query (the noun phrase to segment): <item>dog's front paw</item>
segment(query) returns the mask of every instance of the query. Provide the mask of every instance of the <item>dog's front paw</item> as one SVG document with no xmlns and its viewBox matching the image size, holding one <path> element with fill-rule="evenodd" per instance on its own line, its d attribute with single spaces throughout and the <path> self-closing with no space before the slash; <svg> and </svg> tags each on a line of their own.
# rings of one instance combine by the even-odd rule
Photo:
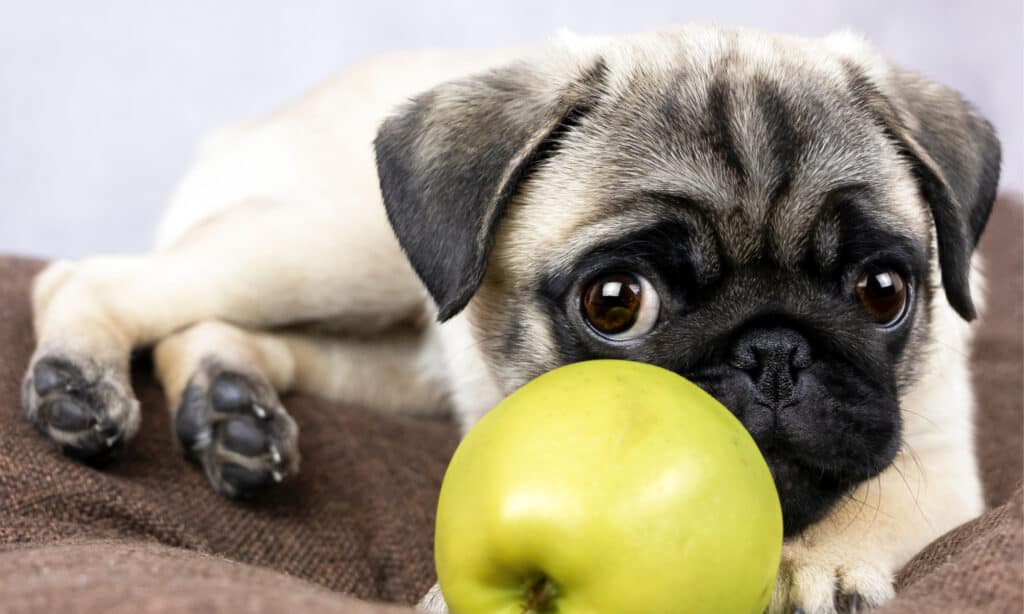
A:
<svg viewBox="0 0 1024 614">
<path fill-rule="evenodd" d="M 139 405 L 133 394 L 126 374 L 117 369 L 102 366 L 90 359 L 74 359 L 65 355 L 46 354 L 35 360 L 29 369 L 22 386 L 22 404 L 28 418 L 38 429 L 58 445 L 64 453 L 82 460 L 94 462 L 105 460 L 136 432 L 140 419 Z"/>
<path fill-rule="evenodd" d="M 205 364 L 192 378 L 184 393 L 176 414 L 175 429 L 177 437 L 189 456 L 202 465 L 211 484 L 215 490 L 229 497 L 248 497 L 281 481 L 298 470 L 299 454 L 297 442 L 298 428 L 281 404 L 273 388 L 260 377 L 224 370 L 212 364 Z"/>
<path fill-rule="evenodd" d="M 449 610 L 440 589 L 439 585 L 435 584 L 421 600 L 416 607 L 417 611 L 426 614 L 449 614 Z"/>
<path fill-rule="evenodd" d="M 894 596 L 893 573 L 886 565 L 871 561 L 852 553 L 844 553 L 838 550 L 786 544 L 783 554 L 783 561 L 769 611 L 772 614 L 820 614 L 865 612 L 881 605 Z"/>
</svg>

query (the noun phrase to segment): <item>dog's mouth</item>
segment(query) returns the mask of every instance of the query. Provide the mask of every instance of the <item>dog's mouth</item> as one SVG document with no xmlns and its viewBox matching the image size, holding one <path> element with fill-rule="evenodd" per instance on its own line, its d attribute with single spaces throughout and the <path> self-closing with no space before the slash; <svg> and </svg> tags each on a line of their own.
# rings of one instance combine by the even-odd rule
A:
<svg viewBox="0 0 1024 614">
<path fill-rule="evenodd" d="M 824 517 L 846 496 L 861 483 L 875 477 L 891 463 L 899 446 L 898 402 L 881 393 L 865 394 L 863 382 L 844 382 L 845 391 L 823 385 L 824 378 L 807 377 L 796 387 L 800 397 L 767 405 L 745 384 L 728 377 L 709 379 L 690 377 L 737 416 L 756 442 L 772 473 L 782 506 L 785 536 L 795 535 Z M 856 395 L 848 393 L 851 388 L 859 389 Z"/>
<path fill-rule="evenodd" d="M 788 537 L 798 534 L 810 525 L 820 520 L 845 496 L 855 487 L 858 482 L 834 473 L 827 468 L 811 466 L 795 458 L 776 449 L 768 451 L 765 456 L 779 495 L 783 514 L 784 535 Z"/>
<path fill-rule="evenodd" d="M 888 467 L 894 457 L 897 446 L 892 443 L 867 451 L 858 435 L 848 433 L 844 442 L 842 434 L 825 430 L 817 440 L 810 445 L 796 445 L 790 440 L 778 437 L 766 446 L 758 442 L 773 477 L 781 501 L 786 537 L 796 535 L 808 526 L 822 519 L 837 504 L 860 484 L 876 476 Z M 837 437 L 831 450 L 826 439 L 830 436 Z M 851 447 L 861 450 L 859 454 L 851 454 Z"/>
</svg>

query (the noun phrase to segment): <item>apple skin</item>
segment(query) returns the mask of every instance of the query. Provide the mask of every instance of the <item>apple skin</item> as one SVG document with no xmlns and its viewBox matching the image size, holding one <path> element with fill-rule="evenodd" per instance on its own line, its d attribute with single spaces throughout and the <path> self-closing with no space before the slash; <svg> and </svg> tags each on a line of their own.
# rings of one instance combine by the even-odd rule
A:
<svg viewBox="0 0 1024 614">
<path fill-rule="evenodd" d="M 548 612 L 575 614 L 763 613 L 770 599 L 779 566 L 783 533 L 781 508 L 770 472 L 754 441 L 734 416 L 700 388 L 675 373 L 651 365 L 619 360 L 594 360 L 558 368 L 526 384 L 485 415 L 460 444 L 444 477 L 437 510 L 435 560 L 442 593 L 453 614 Z"/>
</svg>

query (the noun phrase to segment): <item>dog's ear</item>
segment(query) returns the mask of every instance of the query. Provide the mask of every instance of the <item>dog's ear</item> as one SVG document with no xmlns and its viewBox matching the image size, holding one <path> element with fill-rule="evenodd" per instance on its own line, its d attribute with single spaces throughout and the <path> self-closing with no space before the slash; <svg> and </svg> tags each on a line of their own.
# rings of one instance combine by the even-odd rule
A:
<svg viewBox="0 0 1024 614">
<path fill-rule="evenodd" d="M 918 182 L 923 196 L 929 204 L 935 225 L 943 284 L 949 302 L 965 320 L 973 320 L 976 314 L 969 283 L 971 256 L 987 223 L 996 195 L 1000 173 L 1001 147 L 992 125 L 956 92 L 911 72 L 897 69 L 894 73 L 895 100 L 904 110 L 903 127 L 895 131 Z"/>
<path fill-rule="evenodd" d="M 519 185 L 533 165 L 550 154 L 593 104 L 605 77 L 605 64 L 597 58 L 584 63 L 558 67 L 521 63 L 440 85 L 413 99 L 381 124 L 375 142 L 378 172 L 386 213 L 403 250 L 437 305 L 441 322 L 453 316 L 465 307 L 483 279 L 497 226 Z"/>
<path fill-rule="evenodd" d="M 921 195 L 929 205 L 936 231 L 942 281 L 948 301 L 966 321 L 977 317 L 969 283 L 971 257 L 989 217 L 998 188 L 1001 154 L 1000 144 L 991 125 L 955 91 L 902 68 L 891 68 L 885 77 L 870 79 L 863 68 L 848 62 L 846 69 L 854 92 L 868 105 L 889 138 L 899 147 L 901 155 L 907 160 L 918 184 Z"/>
</svg>

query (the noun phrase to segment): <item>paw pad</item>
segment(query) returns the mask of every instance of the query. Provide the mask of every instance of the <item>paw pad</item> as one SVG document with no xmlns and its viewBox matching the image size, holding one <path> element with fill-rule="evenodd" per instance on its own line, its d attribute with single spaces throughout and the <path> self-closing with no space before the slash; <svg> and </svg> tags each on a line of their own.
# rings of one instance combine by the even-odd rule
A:
<svg viewBox="0 0 1024 614">
<path fill-rule="evenodd" d="M 126 376 L 120 374 L 114 369 L 104 369 L 86 360 L 78 361 L 60 356 L 45 356 L 34 363 L 26 377 L 22 391 L 22 401 L 27 416 L 39 430 L 60 446 L 64 453 L 83 460 L 100 461 L 109 458 L 136 430 L 139 419 L 138 403 L 132 395 Z"/>
<path fill-rule="evenodd" d="M 284 480 L 286 476 L 294 473 L 298 466 L 297 429 L 292 419 L 280 404 L 273 389 L 261 378 L 228 371 L 223 371 L 207 366 L 194 376 L 184 395 L 176 417 L 176 432 L 183 446 L 192 458 L 202 464 L 214 489 L 230 497 L 247 497 Z"/>
</svg>

